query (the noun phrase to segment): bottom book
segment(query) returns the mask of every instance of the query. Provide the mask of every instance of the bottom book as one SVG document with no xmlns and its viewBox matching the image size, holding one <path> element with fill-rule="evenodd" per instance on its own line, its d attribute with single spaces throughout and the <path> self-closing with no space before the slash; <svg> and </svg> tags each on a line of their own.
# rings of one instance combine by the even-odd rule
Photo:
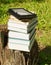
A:
<svg viewBox="0 0 51 65">
<path fill-rule="evenodd" d="M 8 43 L 8 48 L 11 49 L 17 50 L 21 51 L 30 52 L 29 47 L 28 49 L 28 45 L 21 44 L 17 44 L 13 43 L 15 44 L 11 43 Z"/>
<path fill-rule="evenodd" d="M 30 52 L 31 49 L 34 43 L 35 37 L 35 33 L 32 37 L 32 39 L 27 41 L 26 40 L 14 39 L 16 38 L 12 39 L 14 38 L 8 38 L 8 45 L 9 49 L 18 50 L 23 51 Z"/>
<path fill-rule="evenodd" d="M 34 43 L 34 38 L 31 43 L 30 45 L 30 43 L 28 44 L 16 43 L 8 42 L 8 48 L 10 49 L 23 51 L 27 52 L 31 52 L 30 51 Z"/>
</svg>

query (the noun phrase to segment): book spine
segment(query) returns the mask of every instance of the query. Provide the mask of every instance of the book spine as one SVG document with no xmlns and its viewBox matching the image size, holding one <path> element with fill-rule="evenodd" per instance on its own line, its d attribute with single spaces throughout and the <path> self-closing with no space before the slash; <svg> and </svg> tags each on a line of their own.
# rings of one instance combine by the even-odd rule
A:
<svg viewBox="0 0 51 65">
<path fill-rule="evenodd" d="M 28 27 L 28 33 L 32 31 L 34 28 L 35 30 L 35 28 L 37 24 L 32 25 L 29 29 Z"/>
<path fill-rule="evenodd" d="M 37 23 L 37 18 L 32 18 L 34 19 L 30 20 L 28 27 L 28 28 Z"/>
<path fill-rule="evenodd" d="M 29 36 L 29 38 L 30 40 L 35 33 L 36 29 L 34 28 L 31 32 Z"/>
<path fill-rule="evenodd" d="M 29 45 L 29 49 L 30 51 L 34 43 L 35 39 L 35 34 L 37 33 L 35 33 L 32 38 L 32 40 L 30 44 Z"/>
</svg>

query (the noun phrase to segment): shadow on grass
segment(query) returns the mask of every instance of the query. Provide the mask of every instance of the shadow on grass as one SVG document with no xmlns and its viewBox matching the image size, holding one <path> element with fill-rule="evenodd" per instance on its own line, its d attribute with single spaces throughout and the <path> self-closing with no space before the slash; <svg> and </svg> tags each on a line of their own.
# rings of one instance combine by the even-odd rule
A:
<svg viewBox="0 0 51 65">
<path fill-rule="evenodd" d="M 40 50 L 39 57 L 40 57 L 39 62 L 40 60 L 39 64 L 42 65 L 46 65 L 44 64 L 50 65 L 51 63 L 51 46 L 48 46 L 45 48 L 41 51 Z"/>
</svg>

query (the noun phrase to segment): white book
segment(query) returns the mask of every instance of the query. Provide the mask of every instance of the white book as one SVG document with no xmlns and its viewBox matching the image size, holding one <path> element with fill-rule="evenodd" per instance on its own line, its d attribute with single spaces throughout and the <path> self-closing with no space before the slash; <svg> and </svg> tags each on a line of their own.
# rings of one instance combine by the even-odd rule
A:
<svg viewBox="0 0 51 65">
<path fill-rule="evenodd" d="M 30 40 L 24 40 L 16 38 L 10 38 L 9 36 L 8 41 L 8 43 L 12 43 L 15 44 L 13 43 L 18 44 L 22 44 L 29 45 L 30 44 Z"/>
<path fill-rule="evenodd" d="M 37 17 L 30 20 L 30 19 L 19 20 L 19 19 L 12 15 L 10 15 L 10 17 L 9 21 L 13 23 L 14 23 L 18 24 L 16 23 L 21 24 L 26 26 L 30 25 L 29 26 L 36 22 L 37 21 Z"/>
<path fill-rule="evenodd" d="M 17 24 L 18 23 L 24 25 L 28 25 L 28 23 L 24 22 L 21 20 L 20 20 L 14 16 L 12 15 L 11 14 L 9 20 L 12 20 L 9 22 L 12 22 L 13 24 L 13 22 Z"/>
<path fill-rule="evenodd" d="M 31 27 L 29 27 L 31 28 L 27 30 L 25 29 L 18 28 L 16 27 L 8 26 L 8 30 L 17 31 L 17 32 L 28 33 L 35 28 L 36 24 L 34 25 Z"/>
<path fill-rule="evenodd" d="M 34 34 L 31 39 L 32 40 L 22 40 L 24 39 L 14 38 L 8 37 L 8 43 L 15 43 L 18 44 L 16 43 L 28 45 L 31 44 L 32 41 L 34 40 L 35 34 Z"/>
<path fill-rule="evenodd" d="M 8 37 L 15 38 L 26 39 L 27 40 L 31 39 L 31 38 L 35 32 L 35 29 L 33 29 L 31 33 L 27 34 L 18 32 L 13 31 L 9 31 L 8 36 Z"/>
<path fill-rule="evenodd" d="M 31 26 L 36 24 L 37 22 L 36 21 L 36 17 L 34 21 L 33 19 L 31 23 L 29 22 L 24 23 L 26 22 L 23 22 L 24 24 L 18 23 L 20 21 L 16 22 L 14 20 L 10 19 L 9 18 L 8 25 L 9 26 L 16 27 L 19 28 L 24 29 L 28 30 L 26 29 L 31 27 Z M 30 24 L 27 24 L 25 23 L 29 23 Z M 36 22 L 36 23 L 35 24 L 35 22 Z"/>
<path fill-rule="evenodd" d="M 8 26 L 16 27 L 22 29 L 26 29 L 27 27 L 27 26 L 17 23 L 16 24 L 13 20 L 9 20 L 8 22 Z"/>
<path fill-rule="evenodd" d="M 32 47 L 29 43 L 29 45 L 27 44 L 16 43 L 14 42 L 15 43 L 9 42 L 8 41 L 8 45 L 9 49 L 18 50 L 23 51 L 30 52 L 30 51 Z M 34 44 L 34 37 L 33 35 L 33 39 L 31 43 L 32 44 Z"/>
<path fill-rule="evenodd" d="M 12 31 L 24 33 L 28 33 L 27 30 L 18 28 L 16 27 L 8 26 L 8 30 L 12 30 Z"/>
<path fill-rule="evenodd" d="M 8 43 L 8 48 L 10 49 L 17 50 L 30 52 L 29 47 L 28 49 L 28 45 L 21 44 L 17 44 L 13 43 L 15 44 L 11 43 Z"/>
</svg>

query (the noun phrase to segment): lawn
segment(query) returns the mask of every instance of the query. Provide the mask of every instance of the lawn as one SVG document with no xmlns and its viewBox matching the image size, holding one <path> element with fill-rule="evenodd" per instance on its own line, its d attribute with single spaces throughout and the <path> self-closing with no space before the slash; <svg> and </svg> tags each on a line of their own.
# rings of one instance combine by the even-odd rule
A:
<svg viewBox="0 0 51 65">
<path fill-rule="evenodd" d="M 51 63 L 51 0 L 37 0 L 31 1 L 32 0 L 25 2 L 14 2 L 10 3 L 6 2 L 8 3 L 0 2 L 0 24 L 6 24 L 8 20 L 9 16 L 7 11 L 8 11 L 9 8 L 14 8 L 12 7 L 19 8 L 24 8 L 32 12 L 35 12 L 37 14 L 38 18 L 38 24 L 36 28 L 37 28 L 36 35 L 36 39 L 38 43 L 40 51 L 39 52 L 40 62 L 39 60 L 40 65 L 47 65 Z M 20 0 L 20 1 L 21 1 L 22 0 Z"/>
</svg>

